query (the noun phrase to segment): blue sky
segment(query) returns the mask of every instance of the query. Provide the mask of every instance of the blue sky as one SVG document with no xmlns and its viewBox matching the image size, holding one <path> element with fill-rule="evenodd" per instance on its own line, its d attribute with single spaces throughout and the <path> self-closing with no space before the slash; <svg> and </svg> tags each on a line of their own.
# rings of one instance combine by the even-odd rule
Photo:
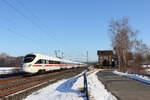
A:
<svg viewBox="0 0 150 100">
<path fill-rule="evenodd" d="M 144 41 L 145 43 L 150 44 L 149 34 L 150 30 L 149 25 L 150 27 L 150 15 L 149 11 L 150 7 L 150 0 L 0 0 L 0 32 L 1 36 L 0 43 L 1 48 L 0 49 L 0 53 L 4 52 L 10 54 L 16 56 L 24 55 L 31 52 L 37 52 L 46 54 L 54 56 L 54 50 L 59 50 L 65 54 L 66 58 L 70 58 L 78 60 L 86 60 L 86 51 L 90 52 L 89 53 L 89 61 L 96 61 L 97 57 L 96 53 L 98 49 L 99 50 L 111 49 L 111 44 L 109 34 L 108 35 L 109 24 L 112 18 L 115 19 L 120 19 L 124 17 L 129 17 L 129 22 L 132 28 L 139 31 L 138 37 Z M 9 1 L 7 2 L 3 1 Z"/>
</svg>

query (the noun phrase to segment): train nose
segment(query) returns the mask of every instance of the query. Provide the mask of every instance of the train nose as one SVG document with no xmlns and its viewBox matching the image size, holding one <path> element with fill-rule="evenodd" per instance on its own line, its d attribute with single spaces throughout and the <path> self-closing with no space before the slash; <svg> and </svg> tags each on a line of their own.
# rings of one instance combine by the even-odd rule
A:
<svg viewBox="0 0 150 100">
<path fill-rule="evenodd" d="M 31 64 L 22 64 L 21 70 L 19 71 L 24 72 L 25 71 L 26 73 L 26 71 L 30 66 L 31 68 Z"/>
<path fill-rule="evenodd" d="M 25 63 L 27 64 L 23 64 L 23 67 L 31 67 L 33 65 L 30 63 Z"/>
<path fill-rule="evenodd" d="M 23 72 L 24 70 L 24 65 L 22 63 L 20 70 L 20 72 Z"/>
</svg>

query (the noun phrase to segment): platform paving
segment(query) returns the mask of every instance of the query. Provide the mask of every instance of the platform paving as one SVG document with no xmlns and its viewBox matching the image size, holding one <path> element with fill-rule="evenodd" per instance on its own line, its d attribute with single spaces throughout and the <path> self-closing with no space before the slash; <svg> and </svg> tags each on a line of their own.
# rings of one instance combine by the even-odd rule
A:
<svg viewBox="0 0 150 100">
<path fill-rule="evenodd" d="M 123 77 L 113 74 L 113 70 L 102 70 L 104 71 L 99 71 L 97 74 L 99 80 L 106 86 L 107 90 L 111 92 L 112 94 L 118 98 L 118 100 L 150 100 L 150 85 L 145 84 L 132 79 L 127 78 Z"/>
</svg>

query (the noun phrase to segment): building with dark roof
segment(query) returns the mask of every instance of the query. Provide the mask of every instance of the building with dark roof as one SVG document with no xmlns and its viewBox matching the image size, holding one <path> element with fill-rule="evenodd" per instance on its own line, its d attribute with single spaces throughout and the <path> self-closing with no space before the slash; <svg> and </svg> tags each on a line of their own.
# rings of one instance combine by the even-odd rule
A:
<svg viewBox="0 0 150 100">
<path fill-rule="evenodd" d="M 116 58 L 112 50 L 99 50 L 97 51 L 98 59 L 98 65 L 103 68 L 111 68 L 115 67 L 115 60 Z"/>
</svg>

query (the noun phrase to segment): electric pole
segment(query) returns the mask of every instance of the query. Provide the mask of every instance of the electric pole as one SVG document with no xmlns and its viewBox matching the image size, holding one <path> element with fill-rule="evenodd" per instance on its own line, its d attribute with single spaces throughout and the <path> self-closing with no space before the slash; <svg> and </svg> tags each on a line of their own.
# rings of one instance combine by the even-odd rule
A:
<svg viewBox="0 0 150 100">
<path fill-rule="evenodd" d="M 63 51 L 61 54 L 62 56 L 62 60 L 64 58 L 63 54 L 64 55 Z"/>
<path fill-rule="evenodd" d="M 87 65 L 88 63 L 88 50 L 87 52 Z"/>
<path fill-rule="evenodd" d="M 59 50 L 55 50 L 55 55 L 58 59 L 59 58 L 58 53 L 59 52 L 61 51 Z"/>
</svg>

